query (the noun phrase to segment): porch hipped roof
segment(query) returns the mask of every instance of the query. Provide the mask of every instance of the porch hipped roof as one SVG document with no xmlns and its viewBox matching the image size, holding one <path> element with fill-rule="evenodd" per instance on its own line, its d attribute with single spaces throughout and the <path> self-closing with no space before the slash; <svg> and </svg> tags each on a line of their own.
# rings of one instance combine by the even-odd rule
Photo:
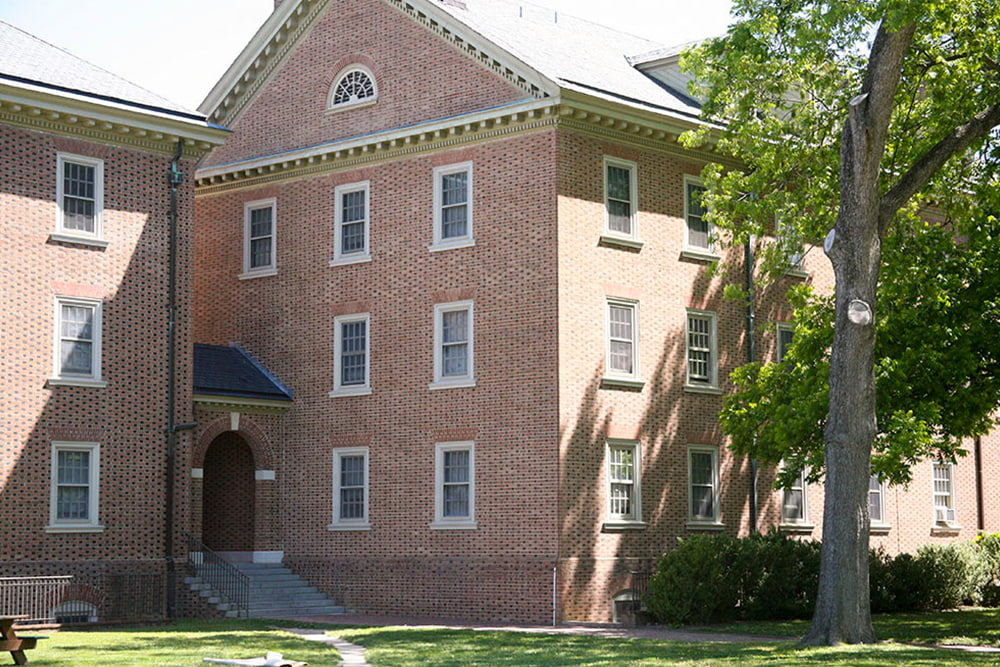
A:
<svg viewBox="0 0 1000 667">
<path fill-rule="evenodd" d="M 278 406 L 284 404 L 290 407 L 293 393 L 249 354 L 238 345 L 223 346 L 200 344 L 194 344 L 194 393 L 196 401 L 210 397 L 217 397 L 231 403 L 247 402 L 251 404 L 273 405 Z"/>
</svg>

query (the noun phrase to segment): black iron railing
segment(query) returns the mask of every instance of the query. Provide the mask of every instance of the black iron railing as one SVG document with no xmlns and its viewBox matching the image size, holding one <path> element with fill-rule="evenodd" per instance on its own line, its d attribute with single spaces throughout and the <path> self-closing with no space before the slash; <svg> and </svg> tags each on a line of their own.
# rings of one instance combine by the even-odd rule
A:
<svg viewBox="0 0 1000 667">
<path fill-rule="evenodd" d="M 649 589 L 649 583 L 654 573 L 648 572 L 638 572 L 634 571 L 630 573 L 630 588 L 632 595 L 631 603 L 633 612 L 638 612 L 645 608 L 645 599 Z"/>
<path fill-rule="evenodd" d="M 165 585 L 164 575 L 155 573 L 93 573 L 83 576 L 33 576 L 0 578 L 0 615 L 28 616 L 18 623 L 28 625 L 49 624 L 85 624 L 89 623 L 157 620 L 165 617 L 164 597 Z"/>
<path fill-rule="evenodd" d="M 185 532 L 188 542 L 189 557 L 198 575 L 229 604 L 230 611 L 234 611 L 239 618 L 248 616 L 250 596 L 250 579 L 234 565 L 223 558 L 191 534 Z"/>
</svg>

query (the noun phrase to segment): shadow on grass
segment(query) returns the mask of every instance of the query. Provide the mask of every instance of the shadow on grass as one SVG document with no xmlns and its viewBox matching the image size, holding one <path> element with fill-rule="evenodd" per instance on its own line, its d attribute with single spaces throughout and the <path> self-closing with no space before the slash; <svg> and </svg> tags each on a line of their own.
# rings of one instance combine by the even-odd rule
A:
<svg viewBox="0 0 1000 667">
<path fill-rule="evenodd" d="M 586 667 L 688 665 L 814 665 L 818 664 L 867 665 L 905 664 L 944 667 L 949 665 L 996 664 L 994 656 L 895 644 L 809 649 L 799 649 L 794 642 L 758 644 L 708 643 L 691 643 L 640 639 L 630 640 L 577 636 L 439 629 L 383 628 L 344 628 L 331 631 L 334 636 L 367 647 L 366 660 L 378 667 L 409 667 L 415 665 L 433 665 L 437 667 L 521 667 L 527 665 L 541 667 Z"/>
</svg>

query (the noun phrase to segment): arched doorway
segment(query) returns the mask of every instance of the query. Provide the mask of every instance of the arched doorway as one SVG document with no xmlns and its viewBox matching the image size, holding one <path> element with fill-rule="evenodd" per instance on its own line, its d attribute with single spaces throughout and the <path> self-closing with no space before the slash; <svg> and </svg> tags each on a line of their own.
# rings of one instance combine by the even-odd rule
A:
<svg viewBox="0 0 1000 667">
<path fill-rule="evenodd" d="M 223 432 L 213 439 L 205 454 L 203 470 L 202 541 L 211 549 L 218 552 L 243 552 L 248 556 L 254 551 L 255 495 L 255 467 L 253 453 L 247 442 L 238 432 Z"/>
</svg>

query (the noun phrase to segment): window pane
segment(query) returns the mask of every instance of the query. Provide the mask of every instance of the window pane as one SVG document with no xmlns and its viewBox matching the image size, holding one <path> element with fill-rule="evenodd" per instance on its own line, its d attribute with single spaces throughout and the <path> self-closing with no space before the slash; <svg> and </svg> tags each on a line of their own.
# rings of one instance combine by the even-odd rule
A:
<svg viewBox="0 0 1000 667">
<path fill-rule="evenodd" d="M 882 494 L 882 488 L 881 483 L 876 475 L 870 476 L 869 495 L 869 508 L 871 521 L 876 522 L 884 522 Z"/>
<path fill-rule="evenodd" d="M 804 519 L 804 494 L 802 488 L 793 488 L 784 491 L 783 506 L 783 518 L 788 521 L 799 521 Z"/>
<path fill-rule="evenodd" d="M 690 382 L 703 383 L 707 384 L 712 382 L 711 373 L 712 356 L 711 351 L 711 324 L 709 318 L 701 316 L 689 316 L 688 321 L 688 377 Z"/>
<path fill-rule="evenodd" d="M 441 212 L 442 218 L 442 229 L 441 233 L 443 239 L 462 237 L 467 234 L 467 208 L 465 204 L 444 207 Z"/>
<path fill-rule="evenodd" d="M 374 96 L 374 85 L 371 79 L 364 72 L 358 71 L 352 71 L 347 74 L 338 82 L 333 99 L 333 105 L 338 105 L 361 100 Z"/>
<path fill-rule="evenodd" d="M 341 487 L 355 487 L 364 485 L 364 456 L 359 455 L 341 456 Z"/>
<path fill-rule="evenodd" d="M 57 484 L 81 484 L 85 485 L 89 484 L 89 461 L 90 453 L 85 451 L 59 451 L 57 454 Z"/>
<path fill-rule="evenodd" d="M 95 217 L 96 170 L 93 166 L 64 162 L 63 185 L 64 195 L 63 206 L 64 214 L 63 225 L 67 229 L 93 233 L 95 229 L 94 221 Z"/>
<path fill-rule="evenodd" d="M 692 516 L 698 518 L 714 518 L 714 499 L 712 487 L 697 486 L 693 486 L 692 491 Z"/>
<path fill-rule="evenodd" d="M 366 357 L 367 337 L 367 322 L 363 321 L 349 322 L 341 324 L 341 385 L 363 385 L 366 381 L 366 373 L 367 361 Z"/>
<path fill-rule="evenodd" d="M 463 171 L 457 173 L 442 175 L 441 182 L 442 206 L 450 206 L 467 203 L 467 189 L 468 173 Z"/>
<path fill-rule="evenodd" d="M 459 450 L 457 451 L 448 451 L 444 452 L 444 483 L 464 483 L 469 481 L 469 451 L 465 450 Z"/>
<path fill-rule="evenodd" d="M 89 520 L 89 487 L 74 487 L 59 487 L 57 490 L 57 518 L 68 520 Z"/>
<path fill-rule="evenodd" d="M 706 212 L 702 204 L 702 197 L 706 188 L 689 183 L 687 187 L 688 199 L 687 221 L 688 231 L 688 244 L 693 247 L 710 248 L 709 225 L 703 218 Z"/>
<path fill-rule="evenodd" d="M 443 490 L 444 494 L 444 500 L 443 515 L 446 517 L 465 517 L 469 516 L 469 489 L 467 485 L 446 485 Z"/>
<path fill-rule="evenodd" d="M 619 166 L 607 165 L 607 192 L 608 224 L 609 230 L 631 235 L 632 196 L 631 191 L 631 170 Z"/>
<path fill-rule="evenodd" d="M 341 488 L 341 498 L 340 519 L 364 519 L 364 488 Z"/>
<path fill-rule="evenodd" d="M 272 209 L 269 207 L 253 209 L 250 212 L 250 230 L 251 238 L 259 238 L 271 235 L 272 229 Z"/>
</svg>

